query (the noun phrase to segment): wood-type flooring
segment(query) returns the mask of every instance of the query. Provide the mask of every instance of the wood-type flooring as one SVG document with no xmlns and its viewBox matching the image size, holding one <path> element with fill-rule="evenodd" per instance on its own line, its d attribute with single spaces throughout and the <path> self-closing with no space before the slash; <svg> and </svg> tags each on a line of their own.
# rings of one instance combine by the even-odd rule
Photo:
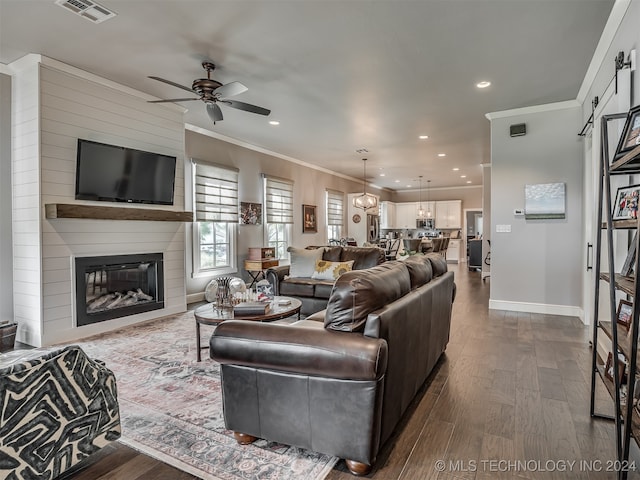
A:
<svg viewBox="0 0 640 480">
<path fill-rule="evenodd" d="M 366 478 L 381 480 L 466 479 L 616 479 L 615 446 L 615 430 L 612 422 L 590 419 L 589 410 L 591 350 L 589 344 L 592 328 L 583 326 L 578 318 L 488 310 L 490 278 L 482 282 L 479 272 L 470 272 L 462 265 L 449 265 L 456 275 L 457 293 L 454 305 L 450 342 L 445 354 L 412 404 L 408 413 L 380 453 L 375 468 Z M 66 478 L 76 480 L 183 480 L 196 478 L 115 442 L 92 458 L 87 467 Z M 598 378 L 597 410 L 601 413 L 612 413 L 612 402 Z M 326 480 L 354 480 L 341 460 L 328 476 Z M 635 472 L 629 478 L 640 478 Z"/>
</svg>

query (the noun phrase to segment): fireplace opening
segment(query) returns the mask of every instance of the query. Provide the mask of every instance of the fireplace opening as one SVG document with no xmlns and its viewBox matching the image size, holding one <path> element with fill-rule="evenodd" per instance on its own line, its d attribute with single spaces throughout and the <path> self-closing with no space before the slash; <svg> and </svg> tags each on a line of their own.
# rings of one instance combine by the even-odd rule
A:
<svg viewBox="0 0 640 480">
<path fill-rule="evenodd" d="M 163 253 L 143 254 L 88 257 L 76 257 L 75 261 L 77 326 L 81 326 L 140 313 L 164 308 L 163 265 Z"/>
</svg>

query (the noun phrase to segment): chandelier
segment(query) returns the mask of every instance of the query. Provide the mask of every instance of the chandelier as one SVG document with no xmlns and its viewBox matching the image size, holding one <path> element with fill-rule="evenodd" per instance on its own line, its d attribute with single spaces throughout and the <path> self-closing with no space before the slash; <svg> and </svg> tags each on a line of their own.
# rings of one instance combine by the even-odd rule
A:
<svg viewBox="0 0 640 480">
<path fill-rule="evenodd" d="M 429 184 L 431 181 L 432 180 L 427 180 L 427 206 L 426 217 L 428 218 L 432 218 L 431 204 L 429 202 Z"/>
<path fill-rule="evenodd" d="M 353 199 L 353 207 L 360 208 L 365 210 L 375 208 L 378 206 L 378 198 L 375 196 L 366 192 L 366 163 L 367 159 L 365 157 L 363 160 L 364 164 L 363 189 L 363 194 L 358 196 Z"/>
<path fill-rule="evenodd" d="M 421 185 L 422 179 L 422 175 L 420 175 L 419 178 L 419 203 L 417 215 L 420 219 L 424 218 L 426 213 L 424 209 L 423 208 L 421 201 L 421 191 L 422 187 Z"/>
</svg>

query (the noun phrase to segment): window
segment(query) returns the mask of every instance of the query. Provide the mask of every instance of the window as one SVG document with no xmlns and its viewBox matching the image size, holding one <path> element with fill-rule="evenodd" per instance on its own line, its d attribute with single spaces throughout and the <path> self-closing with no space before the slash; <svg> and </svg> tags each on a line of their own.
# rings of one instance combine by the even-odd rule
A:
<svg viewBox="0 0 640 480">
<path fill-rule="evenodd" d="M 291 241 L 291 227 L 293 223 L 293 182 L 286 180 L 265 176 L 264 180 L 266 223 L 266 245 L 275 249 L 276 258 L 283 259 L 289 259 L 287 249 Z"/>
<path fill-rule="evenodd" d="M 343 205 L 344 194 L 338 191 L 328 190 L 326 192 L 327 229 L 327 241 L 336 240 L 340 240 L 343 236 L 342 236 L 344 220 L 344 203 Z"/>
<path fill-rule="evenodd" d="M 220 167 L 194 160 L 194 198 L 195 212 L 193 260 L 194 266 L 193 271 L 195 276 L 208 276 L 236 272 L 236 231 L 238 220 L 238 172 L 232 169 Z"/>
</svg>

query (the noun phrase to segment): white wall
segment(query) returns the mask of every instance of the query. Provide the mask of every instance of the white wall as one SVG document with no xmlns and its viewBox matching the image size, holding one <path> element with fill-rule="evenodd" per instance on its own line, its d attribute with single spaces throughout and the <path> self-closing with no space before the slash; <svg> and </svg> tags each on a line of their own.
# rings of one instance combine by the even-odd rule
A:
<svg viewBox="0 0 640 480">
<path fill-rule="evenodd" d="M 492 152 L 491 171 L 491 283 L 490 308 L 571 315 L 579 315 L 582 303 L 581 283 L 582 273 L 582 212 L 583 190 L 582 143 L 576 132 L 580 131 L 581 110 L 579 106 L 496 118 L 491 120 L 491 148 Z M 566 185 L 566 218 L 561 220 L 527 220 L 513 215 L 514 208 L 524 208 L 524 189 L 526 184 L 552 183 L 563 181 Z M 527 135 L 519 137 L 509 137 L 509 125 L 526 122 Z M 496 233 L 496 225 L 511 225 L 511 233 Z"/>
<path fill-rule="evenodd" d="M 44 205 L 50 203 L 78 203 L 105 206 L 129 206 L 104 202 L 75 201 L 76 145 L 79 138 L 156 152 L 177 157 L 174 203 L 173 207 L 144 207 L 184 210 L 184 133 L 182 109 L 149 104 L 134 92 L 43 58 L 43 64 L 33 63 L 14 79 L 16 102 L 14 165 L 18 173 L 14 174 L 14 229 L 16 318 L 20 320 L 19 340 L 35 346 L 70 340 L 120 327 L 125 325 L 186 310 L 185 277 L 185 231 L 183 223 L 173 222 L 112 221 L 83 219 L 45 219 Z M 165 308 L 86 326 L 74 328 L 73 264 L 76 256 L 147 253 L 162 252 L 164 256 L 165 288 Z"/>
<path fill-rule="evenodd" d="M 12 205 L 11 188 L 11 77 L 0 73 L 0 320 L 13 320 L 13 268 L 11 214 Z"/>
</svg>

